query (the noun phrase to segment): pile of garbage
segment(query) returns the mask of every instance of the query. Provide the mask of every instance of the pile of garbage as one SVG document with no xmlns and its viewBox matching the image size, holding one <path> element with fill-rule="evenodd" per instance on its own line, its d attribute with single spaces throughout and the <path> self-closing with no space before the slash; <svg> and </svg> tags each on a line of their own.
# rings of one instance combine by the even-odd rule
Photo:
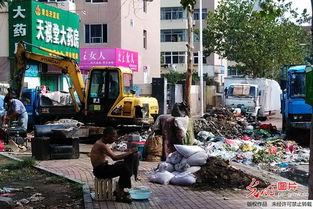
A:
<svg viewBox="0 0 313 209">
<path fill-rule="evenodd" d="M 258 180 L 260 184 L 257 186 L 263 188 L 268 186 L 270 182 L 265 182 L 265 181 L 254 176 L 247 174 L 240 170 L 230 165 L 228 161 L 215 157 L 209 157 L 206 164 L 202 166 L 200 170 L 195 173 L 197 179 L 197 183 L 195 186 L 203 187 L 204 185 L 213 188 L 237 188 L 241 189 L 245 188 L 250 185 L 252 179 L 254 178 Z"/>
<path fill-rule="evenodd" d="M 197 133 L 201 131 L 207 131 L 213 133 L 214 135 L 221 136 L 228 138 L 234 138 L 238 137 L 242 135 L 242 131 L 246 128 L 245 127 L 249 125 L 245 118 L 243 117 L 235 117 L 235 116 L 230 109 L 224 108 L 217 108 L 211 110 L 206 114 L 203 117 L 203 119 L 195 120 L 194 123 L 194 132 Z"/>
<path fill-rule="evenodd" d="M 166 162 L 161 162 L 155 172 L 150 178 L 151 182 L 163 184 L 170 184 L 186 186 L 191 185 L 196 183 L 201 186 L 206 185 L 213 188 L 244 188 L 250 184 L 253 178 L 257 179 L 260 183 L 260 187 L 266 187 L 269 183 L 262 180 L 257 177 L 247 174 L 242 171 L 230 166 L 228 161 L 215 157 L 208 157 L 208 152 L 200 147 L 198 146 L 179 145 L 175 145 L 176 151 L 172 153 L 167 157 Z"/>
<path fill-rule="evenodd" d="M 264 163 L 280 166 L 287 164 L 296 164 L 308 162 L 309 158 L 309 148 L 303 148 L 293 141 L 286 141 L 279 137 L 272 134 L 268 131 L 263 129 L 257 129 L 252 131 L 251 136 L 245 135 L 236 139 L 229 139 L 219 136 L 215 136 L 212 133 L 203 131 L 199 132 L 197 136 L 197 144 L 205 149 L 209 156 L 218 157 L 227 160 L 248 164 L 255 164 Z"/>
</svg>

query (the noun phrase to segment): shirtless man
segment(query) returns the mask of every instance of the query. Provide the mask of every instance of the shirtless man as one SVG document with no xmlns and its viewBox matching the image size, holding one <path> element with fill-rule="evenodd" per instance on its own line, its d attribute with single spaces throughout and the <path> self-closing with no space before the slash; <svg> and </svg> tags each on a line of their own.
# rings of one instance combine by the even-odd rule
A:
<svg viewBox="0 0 313 209">
<path fill-rule="evenodd" d="M 108 127 L 103 131 L 103 135 L 101 139 L 97 140 L 95 144 L 94 144 L 90 153 L 91 162 L 93 167 L 93 172 L 96 177 L 104 179 L 107 178 L 111 178 L 119 176 L 119 180 L 118 183 L 117 188 L 114 194 L 117 201 L 122 202 L 130 203 L 133 201 L 128 197 L 128 193 L 124 191 L 124 188 L 131 188 L 131 180 L 132 172 L 127 165 L 121 163 L 117 163 L 110 165 L 108 162 L 107 157 L 111 157 L 110 158 L 115 161 L 124 159 L 130 156 L 134 153 L 138 152 L 138 148 L 133 148 L 128 152 L 117 155 L 110 149 L 109 144 L 113 143 L 117 138 L 117 133 L 112 127 Z"/>
</svg>

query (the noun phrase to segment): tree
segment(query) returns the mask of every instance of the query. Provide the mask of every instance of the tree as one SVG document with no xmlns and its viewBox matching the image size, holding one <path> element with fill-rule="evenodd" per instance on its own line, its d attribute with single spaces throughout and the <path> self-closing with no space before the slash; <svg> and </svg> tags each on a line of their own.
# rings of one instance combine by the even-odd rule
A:
<svg viewBox="0 0 313 209">
<path fill-rule="evenodd" d="M 190 91 L 191 87 L 192 79 L 193 57 L 193 48 L 194 50 L 193 41 L 193 23 L 192 19 L 193 15 L 194 7 L 196 3 L 196 0 L 180 0 L 182 7 L 187 10 L 188 33 L 187 55 L 187 71 L 186 76 L 185 95 L 184 100 L 185 102 L 188 106 L 188 115 L 190 118 L 191 114 L 190 108 L 191 102 Z"/>
<path fill-rule="evenodd" d="M 204 39 L 205 55 L 208 56 L 213 52 L 215 52 L 224 58 L 237 63 L 237 67 L 246 75 L 257 77 L 278 78 L 282 64 L 303 64 L 307 52 L 303 46 L 303 42 L 308 42 L 309 38 L 308 34 L 302 27 L 297 25 L 283 15 L 289 10 L 293 17 L 297 19 L 297 22 L 302 22 L 307 20 L 307 15 L 305 11 L 301 16 L 295 11 L 291 9 L 291 3 L 284 4 L 273 0 L 264 0 L 261 5 L 262 11 L 258 12 L 252 11 L 253 7 L 253 1 L 247 0 L 221 0 L 217 10 L 208 14 L 207 27 L 204 31 Z"/>
<path fill-rule="evenodd" d="M 0 0 L 0 8 L 4 7 L 6 2 L 9 2 L 6 0 Z"/>
</svg>

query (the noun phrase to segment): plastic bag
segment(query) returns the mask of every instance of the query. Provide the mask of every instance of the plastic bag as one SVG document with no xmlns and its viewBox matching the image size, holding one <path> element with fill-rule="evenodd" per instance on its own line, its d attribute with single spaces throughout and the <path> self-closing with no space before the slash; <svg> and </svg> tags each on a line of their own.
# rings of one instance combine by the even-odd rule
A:
<svg viewBox="0 0 313 209">
<path fill-rule="evenodd" d="M 171 179 L 170 183 L 176 185 L 180 185 L 185 186 L 194 184 L 196 181 L 196 179 L 194 175 L 188 172 L 185 172 L 181 173 L 177 175 L 176 175 Z"/>
<path fill-rule="evenodd" d="M 205 151 L 201 151 L 203 152 L 198 152 L 192 155 L 187 159 L 187 163 L 191 166 L 200 166 L 206 164 L 208 156 Z"/>
<path fill-rule="evenodd" d="M 158 172 L 151 176 L 150 179 L 151 182 L 162 184 L 169 184 L 170 181 L 174 176 L 175 175 L 167 171 L 162 171 L 164 172 Z"/>
<path fill-rule="evenodd" d="M 167 172 L 172 172 L 174 171 L 174 167 L 171 163 L 163 162 L 159 164 L 158 168 L 158 172 L 169 171 Z"/>
<path fill-rule="evenodd" d="M 198 139 L 201 140 L 206 140 L 210 138 L 213 138 L 214 136 L 215 135 L 210 132 L 204 131 L 200 131 L 197 135 Z"/>
<path fill-rule="evenodd" d="M 202 148 L 198 146 L 182 145 L 175 144 L 174 146 L 177 151 L 186 158 L 187 158 L 196 153 L 202 151 L 204 151 L 204 149 L 202 149 Z"/>
<path fill-rule="evenodd" d="M 179 163 L 182 159 L 183 157 L 179 152 L 175 151 L 175 152 L 169 154 L 166 160 L 167 163 L 175 164 Z"/>
</svg>

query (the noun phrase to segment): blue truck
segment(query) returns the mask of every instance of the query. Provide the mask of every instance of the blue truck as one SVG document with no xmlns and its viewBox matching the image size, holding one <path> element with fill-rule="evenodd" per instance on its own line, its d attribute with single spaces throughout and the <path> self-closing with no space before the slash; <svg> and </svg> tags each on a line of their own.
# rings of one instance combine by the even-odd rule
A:
<svg viewBox="0 0 313 209">
<path fill-rule="evenodd" d="M 288 138 L 297 129 L 301 129 L 309 131 L 310 130 L 311 122 L 312 109 L 311 105 L 305 104 L 305 73 L 306 65 L 295 65 L 293 66 L 283 66 L 282 75 L 282 80 L 281 84 L 283 91 L 281 98 L 281 103 L 282 123 L 282 127 Z"/>
<path fill-rule="evenodd" d="M 59 120 L 57 119 L 66 118 L 75 118 L 77 115 L 73 104 L 72 103 L 68 103 L 65 105 L 55 105 L 51 99 L 47 97 L 42 94 L 39 88 L 34 88 L 36 89 L 23 89 L 22 91 L 22 95 L 21 100 L 25 106 L 28 113 L 29 118 L 28 121 L 28 127 L 31 128 L 36 124 L 42 124 L 48 121 Z"/>
</svg>

